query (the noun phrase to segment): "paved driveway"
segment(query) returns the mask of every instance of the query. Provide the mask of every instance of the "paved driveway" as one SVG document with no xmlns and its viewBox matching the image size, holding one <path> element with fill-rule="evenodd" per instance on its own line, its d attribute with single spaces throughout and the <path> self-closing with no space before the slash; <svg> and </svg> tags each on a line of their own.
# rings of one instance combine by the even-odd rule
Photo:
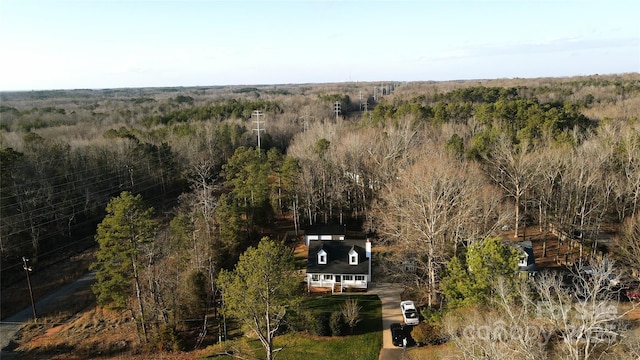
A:
<svg viewBox="0 0 640 360">
<path fill-rule="evenodd" d="M 378 295 L 381 301 L 382 313 L 383 339 L 383 347 L 380 353 L 379 360 L 393 360 L 407 358 L 404 349 L 396 347 L 392 344 L 390 325 L 395 322 L 402 323 L 403 320 L 400 308 L 401 294 L 403 290 L 402 284 L 378 283 L 372 286 L 368 292 L 369 293 Z"/>
</svg>

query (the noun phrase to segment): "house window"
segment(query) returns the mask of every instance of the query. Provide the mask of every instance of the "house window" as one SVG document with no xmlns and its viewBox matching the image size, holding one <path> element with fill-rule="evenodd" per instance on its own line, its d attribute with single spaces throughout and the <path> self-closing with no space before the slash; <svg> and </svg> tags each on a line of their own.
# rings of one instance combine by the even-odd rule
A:
<svg viewBox="0 0 640 360">
<path fill-rule="evenodd" d="M 526 267 L 527 265 L 528 256 L 524 256 L 522 257 L 521 257 L 518 265 L 522 267 Z"/>
<path fill-rule="evenodd" d="M 365 276 L 363 275 L 355 275 L 355 280 L 358 281 L 363 281 L 365 280 Z"/>
<path fill-rule="evenodd" d="M 353 249 L 352 248 L 349 252 L 349 264 L 352 265 L 358 265 L 358 253 Z"/>
<path fill-rule="evenodd" d="M 324 276 L 324 280 L 333 280 L 333 275 L 331 274 L 325 274 Z"/>
<path fill-rule="evenodd" d="M 325 250 L 321 249 L 320 249 L 317 254 L 318 256 L 318 264 L 327 264 L 327 254 Z"/>
<path fill-rule="evenodd" d="M 411 272 L 416 272 L 417 268 L 417 266 L 415 260 L 407 260 L 402 263 L 404 268 L 404 271 Z"/>
<path fill-rule="evenodd" d="M 351 281 L 353 280 L 353 276 L 351 275 L 344 275 L 343 278 L 344 281 Z"/>
<path fill-rule="evenodd" d="M 320 276 L 317 274 L 312 274 L 311 279 L 313 281 L 318 281 L 320 280 Z"/>
</svg>

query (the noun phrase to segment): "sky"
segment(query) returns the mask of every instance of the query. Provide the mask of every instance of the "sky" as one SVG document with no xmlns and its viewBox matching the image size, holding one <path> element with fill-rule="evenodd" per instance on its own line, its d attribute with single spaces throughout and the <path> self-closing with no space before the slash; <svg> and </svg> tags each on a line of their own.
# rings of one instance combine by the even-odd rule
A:
<svg viewBox="0 0 640 360">
<path fill-rule="evenodd" d="M 133 87 L 292 84 L 359 81 L 431 81 L 507 78 L 559 77 L 582 75 L 640 72 L 640 0 L 624 0 L 399 0 L 265 0 L 259 1 L 191 0 L 82 0 L 0 0 L 0 90 L 95 89 Z"/>
</svg>

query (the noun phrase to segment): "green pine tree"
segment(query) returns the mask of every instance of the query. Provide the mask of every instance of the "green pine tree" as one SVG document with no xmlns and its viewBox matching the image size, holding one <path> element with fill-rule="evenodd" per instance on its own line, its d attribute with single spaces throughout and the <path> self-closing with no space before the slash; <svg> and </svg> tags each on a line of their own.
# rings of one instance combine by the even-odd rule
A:
<svg viewBox="0 0 640 360">
<path fill-rule="evenodd" d="M 291 250 L 281 243 L 263 237 L 256 249 L 252 247 L 242 254 L 238 263 L 233 271 L 222 270 L 218 279 L 218 285 L 223 290 L 224 310 L 226 315 L 235 317 L 257 335 L 267 354 L 267 360 L 271 360 L 273 356 L 273 339 L 282 324 L 288 307 L 297 300 L 297 296 L 300 280 L 296 275 L 294 269 L 294 258 Z"/>
<path fill-rule="evenodd" d="M 499 239 L 490 237 L 482 241 L 470 245 L 462 262 L 459 258 L 453 258 L 447 265 L 447 273 L 442 282 L 441 287 L 447 299 L 450 304 L 486 304 L 492 296 L 494 285 L 500 277 L 505 279 L 508 284 L 515 285 L 520 254 L 515 248 L 505 244 Z"/>
<path fill-rule="evenodd" d="M 123 192 L 120 196 L 111 200 L 106 208 L 107 214 L 103 220 L 98 226 L 96 238 L 99 245 L 96 262 L 92 265 L 92 269 L 96 271 L 96 282 L 92 288 L 99 304 L 116 308 L 125 308 L 132 291 L 132 286 L 135 291 L 139 314 L 143 333 L 146 339 L 146 330 L 144 318 L 144 310 L 139 279 L 140 244 L 154 240 L 156 224 L 152 217 L 154 210 L 146 205 L 140 195 L 134 196 L 128 192 Z"/>
</svg>

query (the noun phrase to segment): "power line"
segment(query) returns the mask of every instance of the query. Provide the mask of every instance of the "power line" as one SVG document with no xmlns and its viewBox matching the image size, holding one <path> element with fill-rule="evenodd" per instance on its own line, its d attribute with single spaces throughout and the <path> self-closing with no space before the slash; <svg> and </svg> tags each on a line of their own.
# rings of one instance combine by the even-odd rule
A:
<svg viewBox="0 0 640 360">
<path fill-rule="evenodd" d="M 29 231 L 31 227 L 27 223 L 28 219 L 23 218 L 12 224 L 12 228 L 19 227 L 10 234 L 5 234 L 5 236 L 15 235 L 22 232 Z M 135 190 L 141 193 L 154 188 L 158 186 L 157 182 L 150 178 L 146 177 L 144 181 L 138 183 Z M 11 242 L 8 246 L 3 248 L 3 252 L 15 251 L 32 242 L 32 239 L 21 242 Z M 85 196 L 80 196 L 81 201 L 76 202 L 72 201 L 64 207 L 56 209 L 52 208 L 46 212 L 54 211 L 57 213 L 65 209 L 69 209 L 85 203 Z M 59 223 L 61 220 L 65 220 L 68 218 L 53 215 L 55 217 L 47 219 L 47 221 L 36 224 L 37 228 L 41 230 L 44 225 Z M 63 229 L 57 231 L 49 232 L 44 236 L 38 237 L 38 242 L 42 243 L 50 239 L 54 239 L 63 233 Z M 90 224 L 100 219 L 103 216 L 95 216 L 84 221 L 73 225 L 73 229 L 76 229 L 87 224 Z M 107 188 L 92 194 L 95 196 L 102 196 L 107 195 L 117 189 Z M 160 194 L 145 200 L 149 201 L 154 201 L 164 196 L 164 194 Z M 43 211 L 39 209 L 33 209 L 25 214 L 18 214 L 12 216 L 22 216 L 27 215 L 32 212 Z M 61 248 L 67 247 L 69 245 L 63 245 Z M 106 203 L 97 206 L 106 206 Z M 43 212 L 42 216 L 46 216 Z M 22 229 L 18 228 L 22 225 Z M 55 249 L 50 252 L 55 252 Z M 39 254 L 42 256 L 46 254 Z M 124 189 L 118 189 L 119 190 L 126 190 Z M 6 222 L 2 222 L 6 225 Z"/>
</svg>

